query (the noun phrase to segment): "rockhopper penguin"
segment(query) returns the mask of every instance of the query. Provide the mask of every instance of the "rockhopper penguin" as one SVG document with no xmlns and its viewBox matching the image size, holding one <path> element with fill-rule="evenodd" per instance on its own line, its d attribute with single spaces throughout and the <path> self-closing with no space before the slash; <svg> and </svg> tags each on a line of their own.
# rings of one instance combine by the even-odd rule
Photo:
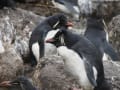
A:
<svg viewBox="0 0 120 90">
<path fill-rule="evenodd" d="M 102 58 L 104 54 L 104 53 L 109 55 L 113 61 L 119 61 L 119 58 L 117 54 L 110 43 L 109 44 L 108 38 L 108 34 L 105 30 L 105 26 L 102 18 L 89 17 L 87 20 L 87 28 L 84 35 L 99 49 L 97 50 L 100 50 Z"/>
<path fill-rule="evenodd" d="M 37 61 L 39 61 L 39 57 L 40 58 L 44 56 L 44 39 L 46 35 L 48 32 L 49 31 L 55 29 L 62 27 L 60 26 L 67 28 L 67 27 L 73 25 L 69 22 L 67 22 L 67 20 L 66 16 L 65 16 L 62 14 L 58 14 L 51 16 L 46 19 L 39 24 L 33 31 L 30 38 L 29 43 L 30 57 L 31 60 L 30 61 L 31 66 L 35 66 L 37 65 Z"/>
<path fill-rule="evenodd" d="M 61 56 L 62 56 L 65 61 L 65 66 L 66 66 L 68 71 L 71 72 L 71 73 L 74 77 L 78 79 L 79 84 L 83 87 L 84 90 L 110 90 L 110 88 L 108 84 L 105 79 L 104 72 L 103 64 L 102 62 L 102 58 L 99 51 L 86 37 L 78 35 L 73 33 L 68 30 L 61 28 L 63 29 L 57 29 L 56 31 L 49 31 L 45 39 L 46 42 L 51 43 L 58 47 L 58 51 Z M 53 33 L 54 32 L 54 35 L 51 37 L 49 37 L 51 32 Z M 63 46 L 64 47 L 59 47 L 59 46 Z M 84 75 L 82 74 L 80 73 L 84 73 Z M 88 82 L 87 83 L 87 84 L 84 83 Z M 78 61 L 75 60 L 77 59 Z"/>
</svg>

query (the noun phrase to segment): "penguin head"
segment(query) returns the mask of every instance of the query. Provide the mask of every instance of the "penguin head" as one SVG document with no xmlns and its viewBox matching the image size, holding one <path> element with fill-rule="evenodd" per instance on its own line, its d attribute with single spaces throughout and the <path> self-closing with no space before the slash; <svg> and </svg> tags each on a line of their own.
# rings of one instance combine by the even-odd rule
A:
<svg viewBox="0 0 120 90">
<path fill-rule="evenodd" d="M 52 30 L 48 32 L 45 38 L 45 42 L 48 43 L 54 44 L 57 48 L 58 47 L 64 45 L 64 39 L 63 35 L 66 31 L 66 29 L 59 29 L 55 30 Z"/>
<path fill-rule="evenodd" d="M 67 21 L 67 17 L 65 15 L 61 14 L 58 14 L 48 17 L 47 21 L 50 26 L 54 29 L 57 29 L 61 27 L 65 27 L 68 28 L 69 26 L 73 26 L 73 24 L 72 23 Z"/>
<path fill-rule="evenodd" d="M 96 28 L 101 30 L 105 30 L 104 29 L 105 26 L 103 21 L 105 21 L 101 18 L 89 17 L 87 20 L 87 25 L 88 29 L 90 27 Z"/>
<path fill-rule="evenodd" d="M 18 84 L 22 85 L 22 87 L 26 90 L 36 90 L 36 89 L 31 83 L 28 79 L 27 77 L 21 76 L 17 78 L 17 79 L 10 82 L 11 85 L 18 85 L 16 84 L 20 85 Z"/>
</svg>

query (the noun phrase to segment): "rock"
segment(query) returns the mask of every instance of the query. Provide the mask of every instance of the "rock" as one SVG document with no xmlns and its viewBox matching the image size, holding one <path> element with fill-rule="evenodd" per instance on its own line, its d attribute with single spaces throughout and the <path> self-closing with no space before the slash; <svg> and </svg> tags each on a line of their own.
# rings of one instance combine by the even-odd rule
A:
<svg viewBox="0 0 120 90">
<path fill-rule="evenodd" d="M 10 87 L 0 87 L 0 90 L 22 90 L 20 86 L 18 85 Z"/>
<path fill-rule="evenodd" d="M 23 74 L 24 68 L 25 70 L 23 63 L 23 57 L 24 57 L 29 54 L 28 44 L 31 32 L 32 32 L 38 23 L 39 23 L 45 18 L 42 16 L 38 16 L 31 12 L 23 10 L 18 8 L 16 10 L 8 9 L 10 8 L 6 8 L 2 10 L 0 10 L 1 15 L 0 13 L 0 82 L 4 80 L 11 80 L 18 76 L 19 75 Z M 20 72 L 22 73 L 19 73 Z"/>
<path fill-rule="evenodd" d="M 15 78 L 15 77 L 18 75 L 16 74 L 21 75 L 19 74 L 21 70 L 22 73 L 23 65 L 22 60 L 17 54 L 14 48 L 10 48 L 8 49 L 2 54 L 0 54 L 0 81 L 6 80 L 10 80 Z"/>
<path fill-rule="evenodd" d="M 45 17 L 36 15 L 34 13 L 17 8 L 16 10 L 9 9 L 5 8 L 7 9 L 0 10 L 0 82 L 6 80 L 11 80 L 18 76 L 18 75 L 22 75 L 21 74 L 24 69 L 24 66 L 22 61 L 24 56 L 25 58 L 28 54 L 29 53 L 28 44 L 31 33 L 34 29 L 38 23 L 45 19 Z M 46 53 L 44 58 L 40 59 L 39 64 L 33 70 L 33 71 L 28 73 L 28 77 L 31 77 L 31 81 L 32 80 L 34 85 L 39 89 L 37 90 L 67 90 L 71 87 L 79 87 L 79 86 L 74 78 L 67 73 L 64 69 L 64 66 L 63 59 L 55 54 L 58 52 L 56 51 L 56 47 L 50 44 L 46 44 Z M 119 22 L 120 16 L 116 16 L 109 25 L 109 28 L 110 40 L 120 55 L 120 53 L 119 46 L 120 48 L 119 41 L 119 32 L 120 24 Z M 107 78 L 113 77 L 114 76 L 119 77 L 119 71 L 117 71 L 118 67 L 114 69 L 112 68 L 113 64 L 106 62 L 105 65 L 105 73 L 107 76 Z M 1 89 L 0 87 L 0 90 L 19 90 L 18 88 L 16 89 L 10 89 L 12 88 L 5 89 Z M 80 34 L 81 32 L 76 29 L 77 30 L 72 32 L 76 32 Z M 119 83 L 120 80 L 116 80 L 118 81 L 118 84 L 114 83 L 116 85 L 120 85 Z M 52 56 L 50 55 L 54 54 L 56 55 Z M 83 30 L 80 31 L 84 31 L 84 27 Z M 112 67 L 110 68 L 109 66 L 110 66 Z M 108 80 L 111 81 L 111 79 Z M 115 86 L 114 86 L 115 88 L 117 87 Z M 77 24 L 76 27 L 78 26 Z M 112 70 L 113 72 L 110 71 Z M 115 35 L 114 33 L 115 31 Z"/>
<path fill-rule="evenodd" d="M 1 54 L 4 50 L 4 48 L 6 49 L 10 47 L 11 47 L 11 45 L 16 49 L 17 53 L 21 58 L 21 56 L 23 57 L 27 57 L 29 51 L 28 46 L 29 39 L 31 34 L 32 30 L 34 30 L 34 29 L 38 23 L 40 23 L 43 19 L 44 21 L 44 17 L 35 15 L 34 13 L 27 11 L 17 8 L 16 10 L 9 9 L 5 8 L 7 9 L 0 10 L 1 15 L 0 16 L 0 39 L 2 43 L 0 43 L 0 47 L 2 48 L 1 50 Z"/>
<path fill-rule="evenodd" d="M 0 82 L 4 81 L 5 80 L 11 80 L 18 76 L 19 75 L 23 74 L 23 70 L 24 72 L 26 68 L 23 64 L 23 57 L 27 57 L 27 56 L 29 53 L 28 45 L 30 36 L 32 31 L 36 26 L 38 24 L 43 20 L 46 19 L 42 16 L 38 16 L 34 14 L 31 12 L 26 11 L 18 8 L 15 10 L 9 9 L 5 8 L 7 9 L 0 10 L 0 44 Z M 46 54 L 44 55 L 49 56 L 52 54 L 56 54 L 56 47 L 50 44 L 46 44 L 46 48 L 45 50 Z M 33 76 L 36 76 L 40 74 L 40 71 Z M 8 90 L 7 88 L 3 89 L 4 88 L 0 88 L 0 90 Z M 29 76 L 33 73 L 28 73 L 29 75 L 27 76 Z M 10 88 L 9 88 L 9 90 L 15 90 Z M 37 71 L 36 69 L 35 72 Z"/>
<path fill-rule="evenodd" d="M 111 61 L 104 61 L 103 65 L 104 63 L 104 67 L 106 78 L 111 85 L 112 83 L 113 90 L 120 90 L 120 86 L 119 88 L 120 84 L 120 68 L 119 70 L 120 67 L 116 66 L 115 64 L 110 62 Z M 120 61 L 119 64 L 120 66 Z"/>
<path fill-rule="evenodd" d="M 110 41 L 115 49 L 120 56 L 120 15 L 119 15 L 115 17 L 114 17 L 110 23 L 109 22 L 108 29 Z"/>
<path fill-rule="evenodd" d="M 79 86 L 77 82 L 69 73 L 65 71 L 64 66 L 63 59 L 59 56 L 56 55 L 52 56 L 48 56 L 41 59 L 34 72 L 31 76 L 34 84 L 38 89 L 39 90 L 68 90 L 72 87 L 78 88 Z M 120 71 L 117 66 L 109 61 L 104 61 L 105 75 L 106 78 L 109 84 L 111 84 L 113 88 L 113 90 L 119 90 L 119 89 L 120 81 L 119 83 L 120 78 L 119 73 L 120 75 Z"/>
<path fill-rule="evenodd" d="M 50 56 L 44 57 L 40 62 L 42 63 L 39 63 L 36 70 L 35 71 L 34 76 L 33 74 L 34 83 L 38 85 L 35 86 L 41 87 L 41 90 L 70 90 L 68 89 L 74 86 L 78 87 L 78 84 L 77 84 L 75 79 L 68 74 L 64 69 L 64 65 L 63 60 L 61 57 L 54 55 L 56 56 Z"/>
<path fill-rule="evenodd" d="M 0 39 L 4 42 L 8 44 L 9 44 L 13 41 L 12 40 L 14 37 L 16 31 L 15 30 L 12 23 L 11 24 L 10 17 L 8 16 L 4 16 L 4 17 L 0 19 L 0 32 L 1 34 Z"/>
</svg>

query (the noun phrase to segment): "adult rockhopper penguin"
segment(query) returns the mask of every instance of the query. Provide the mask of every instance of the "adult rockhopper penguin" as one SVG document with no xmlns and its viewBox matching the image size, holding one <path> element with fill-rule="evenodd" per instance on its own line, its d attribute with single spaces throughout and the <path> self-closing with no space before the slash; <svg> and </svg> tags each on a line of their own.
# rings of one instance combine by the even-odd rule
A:
<svg viewBox="0 0 120 90">
<path fill-rule="evenodd" d="M 113 61 L 119 61 L 119 58 L 117 54 L 110 43 L 109 44 L 108 38 L 108 34 L 106 30 L 105 32 L 105 26 L 102 18 L 100 17 L 94 17 L 92 16 L 88 18 L 87 21 L 87 28 L 84 35 L 86 36 L 84 37 L 86 37 L 100 50 L 102 58 L 104 53 L 105 53 L 109 55 Z"/>
<path fill-rule="evenodd" d="M 37 65 L 37 61 L 39 61 L 39 57 L 40 58 L 44 56 L 44 39 L 46 35 L 48 32 L 48 31 L 62 27 L 68 28 L 67 27 L 72 25 L 69 21 L 68 23 L 66 16 L 65 16 L 62 14 L 57 14 L 52 16 L 51 16 L 47 18 L 38 25 L 33 31 L 30 38 L 29 43 L 30 57 L 31 60 L 30 61 L 31 66 L 33 66 Z"/>
<path fill-rule="evenodd" d="M 108 84 L 105 79 L 103 64 L 101 55 L 99 50 L 95 47 L 93 43 L 89 41 L 86 37 L 73 33 L 68 30 L 62 28 L 62 30 L 57 29 L 57 31 L 50 31 L 48 33 L 45 40 L 46 42 L 51 43 L 58 47 L 58 48 L 59 55 L 61 55 L 65 61 L 67 68 L 67 69 L 72 75 L 78 79 L 81 86 L 83 86 L 84 90 L 91 90 L 93 87 L 93 90 L 110 90 L 111 87 Z M 54 35 L 51 37 L 49 37 L 51 33 L 51 32 L 53 33 L 54 32 Z M 81 71 L 85 73 L 87 74 L 82 75 Z M 59 48 L 59 46 L 66 46 L 62 48 Z M 76 59 L 78 60 L 80 61 L 76 61 Z M 81 65 L 79 64 L 84 63 Z M 82 70 L 80 69 L 83 68 Z M 66 53 L 65 51 L 66 49 Z M 95 83 L 96 81 L 96 85 Z M 83 77 L 85 78 L 82 78 Z M 86 83 L 88 84 L 85 84 Z"/>
</svg>

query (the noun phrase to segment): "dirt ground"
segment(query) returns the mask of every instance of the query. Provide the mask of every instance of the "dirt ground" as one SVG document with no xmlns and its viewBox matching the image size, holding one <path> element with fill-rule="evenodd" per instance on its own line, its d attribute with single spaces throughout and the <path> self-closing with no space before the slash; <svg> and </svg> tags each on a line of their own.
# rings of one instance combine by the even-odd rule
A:
<svg viewBox="0 0 120 90">
<path fill-rule="evenodd" d="M 39 15 L 46 16 L 48 16 L 61 11 L 58 11 L 60 10 L 55 9 L 51 3 L 46 1 L 47 2 L 40 2 L 32 4 L 33 3 L 19 4 L 18 2 L 17 7 L 22 8 L 26 10 L 32 11 L 33 12 Z M 111 85 L 112 83 L 113 90 L 120 90 L 120 67 L 120 62 L 116 64 L 119 64 L 119 65 L 116 65 L 112 63 L 109 61 L 104 61 L 105 72 L 106 78 L 110 83 Z"/>
</svg>

